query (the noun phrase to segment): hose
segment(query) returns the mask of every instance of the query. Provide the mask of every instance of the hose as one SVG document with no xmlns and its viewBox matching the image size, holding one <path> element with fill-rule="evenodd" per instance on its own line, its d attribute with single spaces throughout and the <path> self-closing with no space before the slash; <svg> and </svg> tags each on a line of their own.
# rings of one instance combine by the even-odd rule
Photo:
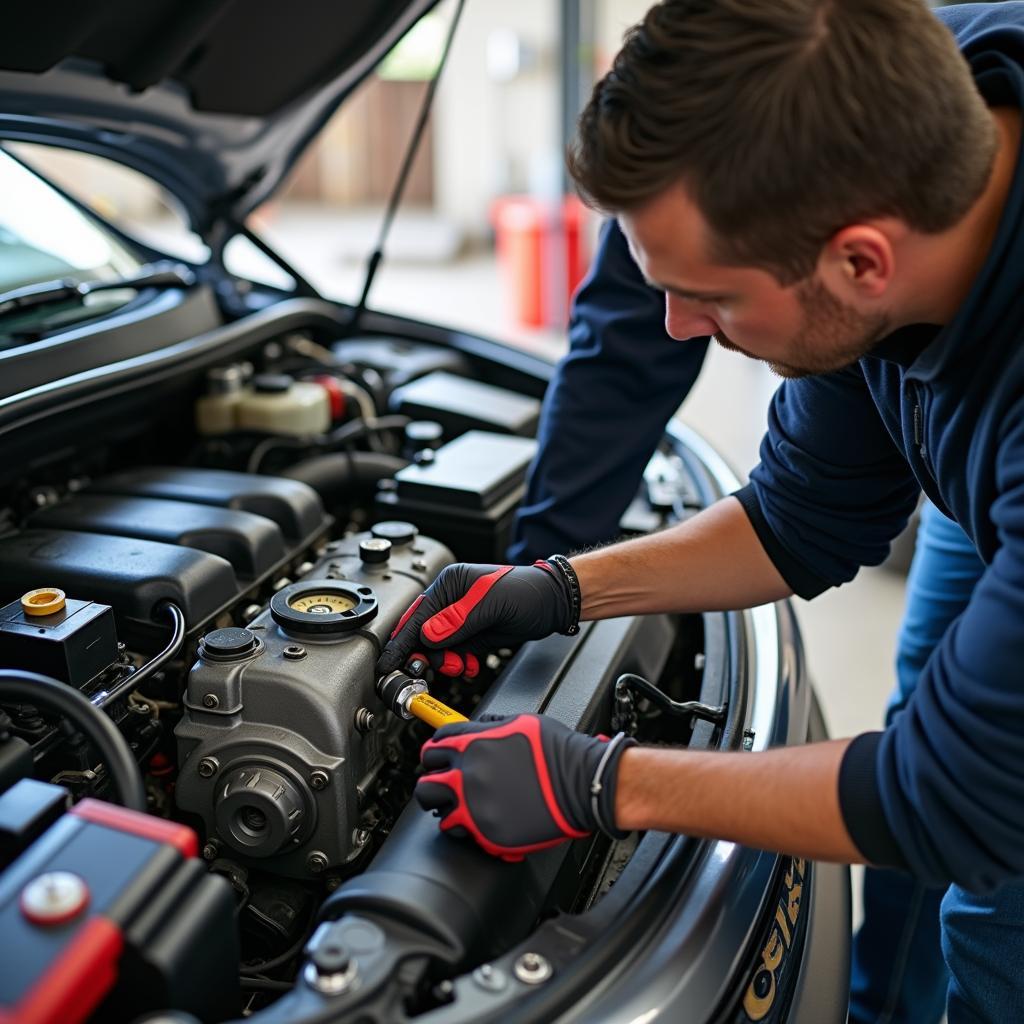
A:
<svg viewBox="0 0 1024 1024">
<path fill-rule="evenodd" d="M 396 456 L 379 453 L 355 451 L 344 453 L 331 453 L 309 458 L 281 472 L 280 476 L 305 483 L 318 492 L 329 506 L 334 498 L 352 489 L 365 490 L 374 487 L 380 480 L 390 478 L 408 465 L 407 461 Z"/>
<path fill-rule="evenodd" d="M 67 718 L 84 734 L 97 750 L 106 766 L 119 803 L 136 811 L 146 811 L 146 800 L 142 777 L 128 743 L 107 716 L 94 706 L 78 691 L 50 677 L 31 672 L 13 669 L 0 669 L 0 699 L 30 703 Z"/>
<path fill-rule="evenodd" d="M 153 675 L 181 651 L 184 643 L 186 628 L 184 615 L 178 607 L 170 602 L 163 602 L 159 607 L 172 621 L 173 625 L 171 639 L 167 645 L 161 652 L 130 675 L 116 684 L 111 690 L 98 693 L 90 700 L 94 707 L 105 709 L 121 698 L 137 689 L 140 684 Z"/>
<path fill-rule="evenodd" d="M 379 433 L 390 430 L 402 430 L 409 422 L 409 416 L 391 415 L 374 420 L 372 425 L 358 419 L 342 425 L 328 434 L 303 437 L 281 436 L 273 436 L 264 440 L 253 449 L 246 466 L 246 472 L 258 473 L 265 457 L 271 451 L 277 448 L 335 448 L 358 440 L 370 432 Z"/>
</svg>

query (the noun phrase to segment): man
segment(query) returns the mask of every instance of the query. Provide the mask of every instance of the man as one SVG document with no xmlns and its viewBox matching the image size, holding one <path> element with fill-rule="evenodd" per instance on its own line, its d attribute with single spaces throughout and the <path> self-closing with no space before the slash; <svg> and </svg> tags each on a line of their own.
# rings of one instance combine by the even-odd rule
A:
<svg viewBox="0 0 1024 1024">
<path fill-rule="evenodd" d="M 1024 898 L 1014 884 L 1024 872 L 1024 693 L 1020 684 L 1024 637 L 1024 328 L 1024 171 L 1017 170 L 1024 77 L 1024 4 L 979 5 L 942 12 L 957 41 L 917 0 L 671 0 L 656 7 L 631 36 L 582 117 L 571 168 L 585 196 L 617 217 L 644 277 L 667 294 L 666 329 L 676 338 L 707 337 L 769 363 L 786 381 L 773 402 L 761 460 L 748 487 L 673 530 L 567 560 L 557 556 L 530 568 L 453 566 L 408 613 L 381 665 L 394 665 L 422 644 L 465 663 L 499 641 L 573 630 L 577 618 L 743 607 L 836 586 L 882 557 L 912 508 L 920 488 L 968 532 L 987 567 L 965 611 L 946 631 L 904 710 L 883 733 L 801 748 L 742 755 L 644 749 L 580 736 L 538 716 L 448 728 L 425 746 L 418 796 L 493 852 L 513 856 L 596 829 L 661 828 L 826 859 L 900 867 L 929 884 L 950 886 L 943 904 L 943 947 L 951 972 L 949 1020 L 1015 1020 L 1022 1002 L 1015 969 L 1024 949 Z M 515 822 L 503 813 L 532 782 L 551 799 Z M 789 793 L 782 819 L 759 796 L 775 779 Z M 480 788 L 472 781 L 494 771 L 511 782 Z"/>
<path fill-rule="evenodd" d="M 508 555 L 510 562 L 526 565 L 554 550 L 580 550 L 617 538 L 620 519 L 636 493 L 643 470 L 661 438 L 667 422 L 694 384 L 708 349 L 706 340 L 675 345 L 664 329 L 665 294 L 645 284 L 618 225 L 610 220 L 602 229 L 593 266 L 573 302 L 568 353 L 559 364 L 546 394 L 538 435 L 539 447 Z M 863 921 L 852 946 L 850 1024 L 938 1024 L 944 1014 L 948 980 L 939 940 L 939 908 L 943 890 L 930 888 L 904 873 L 868 868 L 863 887 Z M 928 502 L 923 509 L 897 653 L 897 685 L 885 714 L 888 723 L 904 708 L 928 657 L 951 622 L 962 612 L 983 569 L 971 540 Z"/>
</svg>

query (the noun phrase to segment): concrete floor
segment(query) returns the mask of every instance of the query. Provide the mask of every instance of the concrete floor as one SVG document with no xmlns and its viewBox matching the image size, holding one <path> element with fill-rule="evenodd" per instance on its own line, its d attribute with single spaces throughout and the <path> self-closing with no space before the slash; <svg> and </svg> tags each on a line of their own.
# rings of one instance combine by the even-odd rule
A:
<svg viewBox="0 0 1024 1024">
<path fill-rule="evenodd" d="M 810 667 L 832 736 L 851 736 L 880 726 L 887 697 L 894 684 L 894 644 L 905 592 L 904 577 L 886 569 L 865 569 L 853 583 L 823 595 L 812 602 L 796 601 Z M 515 323 L 499 268 L 492 254 L 472 255 L 453 260 L 423 262 L 402 257 L 402 253 L 422 254 L 431 244 L 422 239 L 397 247 L 400 256 L 384 261 L 369 302 L 373 308 L 414 316 L 495 337 L 555 359 L 565 350 L 564 332 L 527 330 Z M 742 356 L 715 348 L 710 354 L 698 384 L 681 409 L 679 417 L 700 431 L 744 478 L 755 462 L 765 420 L 765 409 L 778 381 L 766 369 Z M 293 205 L 279 207 L 261 228 L 266 237 L 327 295 L 350 300 L 358 294 L 363 274 L 363 263 L 351 258 L 354 237 L 365 238 L 367 250 L 372 243 L 365 213 L 349 219 L 317 208 Z M 860 871 L 855 871 L 854 921 L 859 920 Z M 420 221 L 420 234 L 431 231 L 429 220 Z M 441 230 L 441 244 L 448 240 Z"/>
</svg>

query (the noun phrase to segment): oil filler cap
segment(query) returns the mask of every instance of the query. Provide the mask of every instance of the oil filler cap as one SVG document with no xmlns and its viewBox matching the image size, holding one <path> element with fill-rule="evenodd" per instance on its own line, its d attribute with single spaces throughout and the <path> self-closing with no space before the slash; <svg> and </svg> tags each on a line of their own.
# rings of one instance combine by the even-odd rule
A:
<svg viewBox="0 0 1024 1024">
<path fill-rule="evenodd" d="M 66 602 L 66 594 L 61 590 L 54 587 L 44 587 L 27 592 L 21 598 L 21 605 L 25 614 L 29 616 L 45 616 L 57 613 L 65 608 Z"/>
<path fill-rule="evenodd" d="M 200 642 L 200 655 L 205 659 L 219 662 L 239 660 L 249 657 L 257 648 L 259 643 L 254 633 L 245 628 L 232 627 L 216 630 L 204 636 Z"/>
<path fill-rule="evenodd" d="M 360 542 L 359 549 L 360 558 L 364 564 L 379 564 L 387 562 L 391 556 L 392 542 L 387 539 L 379 537 L 372 537 Z"/>
</svg>

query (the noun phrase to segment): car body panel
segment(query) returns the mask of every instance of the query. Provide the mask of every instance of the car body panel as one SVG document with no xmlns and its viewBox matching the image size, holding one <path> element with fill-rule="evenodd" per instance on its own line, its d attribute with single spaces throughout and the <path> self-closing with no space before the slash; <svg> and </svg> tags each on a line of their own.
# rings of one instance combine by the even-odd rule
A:
<svg viewBox="0 0 1024 1024">
<path fill-rule="evenodd" d="M 438 0 L 360 0 L 343 3 L 303 0 L 284 5 L 268 0 L 210 0 L 184 5 L 167 0 L 140 5 L 124 0 L 111 3 L 57 4 L 64 11 L 28 6 L 13 11 L 0 45 L 0 139 L 47 144 L 109 158 L 136 170 L 162 185 L 181 203 L 194 230 L 206 237 L 219 221 L 236 224 L 272 194 L 329 117 L 404 34 Z"/>
</svg>

